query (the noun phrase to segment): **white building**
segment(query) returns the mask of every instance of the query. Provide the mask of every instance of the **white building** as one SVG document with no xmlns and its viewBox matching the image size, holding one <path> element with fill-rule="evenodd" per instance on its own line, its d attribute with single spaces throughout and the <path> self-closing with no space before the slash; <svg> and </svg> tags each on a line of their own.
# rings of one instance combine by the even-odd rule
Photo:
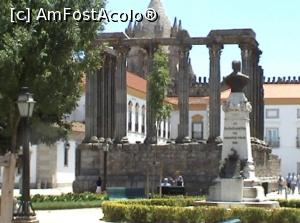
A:
<svg viewBox="0 0 300 223">
<path fill-rule="evenodd" d="M 264 85 L 265 103 L 265 139 L 273 148 L 273 153 L 277 155 L 281 158 L 281 172 L 284 177 L 290 172 L 294 172 L 300 174 L 300 84 L 292 84 L 290 83 L 282 84 L 269 83 Z M 83 94 L 78 103 L 78 107 L 67 119 L 73 122 L 72 132 L 69 134 L 68 141 L 58 141 L 53 146 L 48 146 L 43 144 L 31 146 L 31 175 L 30 182 L 33 187 L 53 187 L 71 185 L 75 177 L 75 148 L 83 140 L 84 136 L 85 98 Z M 127 75 L 127 136 L 130 143 L 142 143 L 146 135 L 146 80 L 133 74 L 128 72 Z M 209 136 L 209 97 L 190 97 L 189 104 L 189 135 L 192 140 L 205 142 Z M 177 106 L 177 97 L 165 99 L 173 105 L 173 110 L 169 119 L 161 123 L 158 128 L 159 142 L 161 144 L 165 143 L 169 140 L 175 140 L 178 132 L 179 116 L 179 112 Z M 221 93 L 221 101 L 223 101 L 229 96 L 230 90 L 227 90 Z M 223 134 L 224 118 L 224 113 L 222 110 L 221 115 L 221 138 Z M 16 183 L 19 183 L 19 171 L 16 177 Z M 0 170 L 0 179 L 3 176 Z"/>
</svg>

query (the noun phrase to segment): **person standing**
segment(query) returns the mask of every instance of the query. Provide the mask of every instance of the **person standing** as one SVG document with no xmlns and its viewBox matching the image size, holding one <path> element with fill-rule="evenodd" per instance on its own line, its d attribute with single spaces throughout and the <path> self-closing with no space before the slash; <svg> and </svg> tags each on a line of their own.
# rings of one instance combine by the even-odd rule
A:
<svg viewBox="0 0 300 223">
<path fill-rule="evenodd" d="M 296 177 L 295 173 L 292 173 L 290 185 L 291 185 L 291 190 L 293 195 L 294 194 L 296 186 L 297 186 L 297 175 Z"/>
<path fill-rule="evenodd" d="M 288 176 L 286 177 L 287 191 L 289 193 L 290 193 L 291 187 L 291 173 L 288 173 Z"/>
<path fill-rule="evenodd" d="M 298 194 L 300 194 L 300 174 L 298 174 L 297 181 Z"/>
<path fill-rule="evenodd" d="M 97 181 L 96 182 L 96 193 L 101 193 L 102 192 L 101 188 L 102 184 L 102 180 L 100 176 L 99 176 Z"/>
<path fill-rule="evenodd" d="M 282 194 L 282 192 L 284 185 L 284 180 L 282 176 L 283 175 L 279 175 L 278 182 L 277 180 L 278 186 L 278 194 Z"/>
</svg>

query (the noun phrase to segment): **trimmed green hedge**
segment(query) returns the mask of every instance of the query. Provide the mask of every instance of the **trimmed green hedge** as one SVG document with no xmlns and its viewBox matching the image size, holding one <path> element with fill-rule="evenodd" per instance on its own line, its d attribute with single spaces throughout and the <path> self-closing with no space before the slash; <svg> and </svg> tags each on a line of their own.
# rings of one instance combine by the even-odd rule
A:
<svg viewBox="0 0 300 223">
<path fill-rule="evenodd" d="M 88 208 L 97 207 L 101 207 L 101 205 L 103 201 L 108 199 L 107 195 L 105 194 L 98 194 L 87 192 L 79 194 L 70 193 L 58 195 L 42 195 L 38 194 L 31 197 L 31 201 L 34 209 L 37 210 L 44 210 L 65 209 Z"/>
<path fill-rule="evenodd" d="M 106 201 L 102 203 L 102 206 L 105 220 L 115 222 L 145 223 L 149 223 L 153 222 L 158 223 L 166 222 L 179 223 L 216 223 L 230 219 L 239 218 L 244 223 L 300 223 L 300 210 L 297 209 L 285 208 L 270 209 L 249 207 L 245 208 L 240 208 L 226 209 L 218 207 L 187 207 L 193 205 L 193 199 L 188 199 L 188 202 L 183 199 L 171 199 L 167 200 L 161 199 L 152 199 L 148 200 L 115 201 Z"/>
<path fill-rule="evenodd" d="M 282 207 L 286 207 L 295 208 L 300 208 L 300 200 L 291 199 L 291 200 L 280 199 L 276 201 L 280 202 L 279 203 L 281 208 Z"/>
<path fill-rule="evenodd" d="M 36 202 L 32 204 L 34 209 L 37 210 L 51 210 L 68 209 L 72 209 L 91 208 L 96 208 L 101 207 L 102 201 L 98 201 L 100 200 L 96 201 L 72 201 L 74 202 L 70 201 L 64 202 L 65 201 L 46 202 Z"/>
<path fill-rule="evenodd" d="M 70 193 L 58 195 L 43 195 L 37 194 L 31 197 L 31 201 L 34 203 L 35 202 L 40 202 L 38 203 L 45 202 L 67 202 L 86 201 L 92 201 L 107 200 L 107 195 L 103 194 L 97 194 L 89 192 L 84 192 L 86 193 L 75 194 L 77 193 Z"/>
</svg>

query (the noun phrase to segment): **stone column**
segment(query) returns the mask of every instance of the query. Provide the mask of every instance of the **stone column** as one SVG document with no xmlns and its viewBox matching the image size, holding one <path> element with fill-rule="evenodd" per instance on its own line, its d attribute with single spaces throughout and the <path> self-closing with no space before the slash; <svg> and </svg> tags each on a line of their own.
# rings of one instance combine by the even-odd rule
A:
<svg viewBox="0 0 300 223">
<path fill-rule="evenodd" d="M 253 120 L 250 121 L 252 126 L 251 131 L 251 136 L 261 139 L 262 139 L 263 135 L 262 137 L 260 133 L 261 119 L 261 111 L 260 113 L 261 105 L 265 102 L 260 98 L 263 86 L 263 78 L 260 76 L 259 63 L 261 52 L 257 47 L 253 49 L 253 66 L 253 82 L 251 90 L 252 99 L 252 103 L 253 107 L 252 116 L 251 116 Z"/>
<path fill-rule="evenodd" d="M 85 121 L 86 119 L 85 130 L 85 137 L 84 142 L 89 142 L 92 136 L 96 136 L 97 134 L 97 73 L 92 71 L 90 71 L 87 75 L 86 90 L 86 94 L 85 92 L 86 98 L 86 104 L 85 108 L 86 116 Z"/>
<path fill-rule="evenodd" d="M 90 126 L 91 124 L 90 103 L 91 105 L 90 100 L 91 93 L 90 86 L 90 74 L 89 72 L 86 76 L 85 96 L 85 137 L 84 142 L 88 142 L 91 136 Z"/>
<path fill-rule="evenodd" d="M 151 101 L 150 103 L 151 97 L 151 87 L 149 83 L 149 81 L 147 81 L 147 86 L 146 105 L 146 138 L 144 142 L 146 144 L 153 144 L 157 143 L 156 125 L 155 121 L 156 122 L 153 111 L 151 107 Z M 157 46 L 155 45 L 150 45 L 144 48 L 147 51 L 148 55 L 148 64 L 147 75 L 151 75 L 153 68 L 153 64 L 154 54 L 157 48 Z"/>
<path fill-rule="evenodd" d="M 179 114 L 178 136 L 176 140 L 177 143 L 186 143 L 190 142 L 189 131 L 189 98 L 190 78 L 188 72 L 188 67 L 189 51 L 191 48 L 191 46 L 183 45 L 179 47 L 179 69 L 177 83 L 178 102 Z"/>
<path fill-rule="evenodd" d="M 249 76 L 250 80 L 250 84 L 246 87 L 244 91 L 247 98 L 252 105 L 253 107 L 253 111 L 250 115 L 250 126 L 251 136 L 254 137 L 258 137 L 259 114 L 258 109 L 259 104 L 258 103 L 258 97 L 260 89 L 260 80 L 258 76 L 257 70 L 259 60 L 259 56 L 260 52 L 257 47 L 253 46 L 253 44 L 247 43 L 242 43 L 241 45 L 240 43 L 242 62 L 242 73 L 243 73 Z"/>
<path fill-rule="evenodd" d="M 220 81 L 220 60 L 221 52 L 223 48 L 223 45 L 217 44 L 210 44 L 212 45 L 208 45 L 209 50 L 210 62 L 210 67 L 209 88 L 209 135 L 208 142 L 214 142 L 216 138 L 216 137 L 220 136 Z"/>
<path fill-rule="evenodd" d="M 115 112 L 115 119 L 114 123 L 115 127 L 114 132 L 114 142 L 117 143 L 128 143 L 126 127 L 127 123 L 127 90 L 126 67 L 126 57 L 129 49 L 123 46 L 116 46 L 115 48 L 117 55 L 116 68 L 115 79 L 114 84 L 115 82 L 115 102 L 114 106 Z"/>
<path fill-rule="evenodd" d="M 258 126 L 259 130 L 258 137 L 259 139 L 264 140 L 264 90 L 263 86 L 264 82 L 263 80 L 264 72 L 261 66 L 258 66 L 258 72 L 260 79 L 260 86 L 262 86 L 259 90 L 259 121 L 258 119 L 259 123 Z"/>
</svg>

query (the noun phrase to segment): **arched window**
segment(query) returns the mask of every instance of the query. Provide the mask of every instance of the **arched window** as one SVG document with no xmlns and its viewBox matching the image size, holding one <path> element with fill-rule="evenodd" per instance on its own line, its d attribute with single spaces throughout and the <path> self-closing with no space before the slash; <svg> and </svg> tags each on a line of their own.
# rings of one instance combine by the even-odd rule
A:
<svg viewBox="0 0 300 223">
<path fill-rule="evenodd" d="M 140 104 L 136 103 L 135 108 L 135 132 L 138 132 L 139 130 L 139 105 Z"/>
<path fill-rule="evenodd" d="M 195 139 L 202 140 L 203 138 L 203 116 L 199 115 L 194 115 L 192 118 L 192 138 Z"/>
<path fill-rule="evenodd" d="M 166 138 L 166 122 L 168 121 L 164 120 L 163 123 L 163 137 Z"/>
<path fill-rule="evenodd" d="M 161 122 L 157 122 L 157 125 L 158 137 L 161 137 L 161 127 L 162 123 Z"/>
<path fill-rule="evenodd" d="M 170 134 L 171 124 L 170 117 L 168 120 L 168 133 L 167 138 L 170 139 Z"/>
<path fill-rule="evenodd" d="M 128 106 L 128 131 L 132 131 L 132 109 L 133 105 L 131 101 L 129 101 Z"/>
<path fill-rule="evenodd" d="M 69 164 L 69 156 L 70 144 L 67 140 L 64 145 L 64 165 L 66 168 Z"/>
<path fill-rule="evenodd" d="M 141 123 L 142 121 L 141 125 L 142 123 L 141 128 L 142 126 L 141 130 L 144 135 L 145 131 L 146 119 L 146 109 L 144 104 L 142 107 L 142 119 Z"/>
</svg>

